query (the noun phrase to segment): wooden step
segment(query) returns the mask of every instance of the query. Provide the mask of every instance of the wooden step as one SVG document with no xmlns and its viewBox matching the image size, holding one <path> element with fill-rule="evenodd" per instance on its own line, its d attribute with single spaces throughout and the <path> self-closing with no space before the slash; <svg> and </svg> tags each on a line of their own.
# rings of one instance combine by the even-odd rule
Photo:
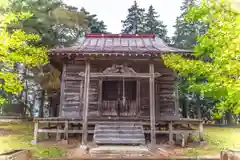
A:
<svg viewBox="0 0 240 160">
<path fill-rule="evenodd" d="M 105 130 L 96 130 L 95 133 L 100 134 L 116 134 L 120 133 L 125 134 L 141 134 L 141 130 L 121 130 L 121 132 L 120 132 L 117 130 L 107 129 L 109 130 L 103 129 Z"/>
<path fill-rule="evenodd" d="M 107 137 L 105 138 L 99 138 L 95 139 L 95 143 L 98 144 L 114 144 L 129 145 L 129 144 L 134 145 L 138 145 L 145 144 L 145 139 L 139 138 L 140 139 L 135 138 L 133 139 L 132 137 L 126 138 L 127 137 L 115 138 L 111 137 Z"/>
<path fill-rule="evenodd" d="M 108 123 L 106 124 L 97 124 L 95 125 L 94 134 L 94 139 L 96 144 L 129 144 L 136 145 L 145 144 L 145 139 L 143 127 L 142 125 L 133 123 Z"/>
</svg>

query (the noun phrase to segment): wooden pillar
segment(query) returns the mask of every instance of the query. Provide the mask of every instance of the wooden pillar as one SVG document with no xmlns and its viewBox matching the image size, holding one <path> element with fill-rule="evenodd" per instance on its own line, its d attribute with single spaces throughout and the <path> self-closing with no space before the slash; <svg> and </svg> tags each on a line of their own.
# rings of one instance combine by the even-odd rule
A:
<svg viewBox="0 0 240 160">
<path fill-rule="evenodd" d="M 137 80 L 137 98 L 136 96 L 137 100 L 137 105 L 136 112 L 137 114 L 135 115 L 139 115 L 140 113 L 140 104 L 141 102 L 140 101 L 141 97 L 141 93 L 140 95 L 141 91 L 140 86 L 141 88 L 140 84 L 141 86 L 140 81 L 141 80 Z"/>
<path fill-rule="evenodd" d="M 150 118 L 151 134 L 151 146 L 153 150 L 155 147 L 156 142 L 155 123 L 156 125 L 155 118 L 155 85 L 154 68 L 154 64 L 149 64 L 149 68 L 150 76 L 149 83 L 150 99 Z"/>
<path fill-rule="evenodd" d="M 199 125 L 199 138 L 200 142 L 204 141 L 203 134 L 203 122 L 200 122 Z"/>
<path fill-rule="evenodd" d="M 80 103 L 79 106 L 79 116 L 82 117 L 83 107 L 84 103 L 83 105 L 84 98 L 84 94 L 83 96 L 84 93 L 84 91 L 83 88 L 84 90 L 83 84 L 83 80 L 81 80 L 80 83 L 80 90 L 79 99 Z"/>
<path fill-rule="evenodd" d="M 37 119 L 34 124 L 34 136 L 32 142 L 32 144 L 35 144 L 33 145 L 37 144 L 38 128 L 38 125 L 39 123 Z"/>
<path fill-rule="evenodd" d="M 100 116 L 102 113 L 102 108 L 101 110 L 102 104 L 102 88 L 103 80 L 102 77 L 99 81 L 99 89 L 98 102 L 98 110 Z"/>
<path fill-rule="evenodd" d="M 68 125 L 69 124 L 68 120 L 65 121 L 64 132 L 64 138 L 65 144 L 68 144 L 68 128 L 69 130 Z"/>
<path fill-rule="evenodd" d="M 66 67 L 66 62 L 64 61 L 62 70 L 61 79 L 61 88 L 60 99 L 60 103 L 59 116 L 62 116 L 62 110 L 64 102 L 64 96 L 65 82 Z"/>
<path fill-rule="evenodd" d="M 57 129 L 56 136 L 56 141 L 60 141 L 61 139 L 61 133 L 59 131 L 61 128 L 61 124 L 59 123 L 56 124 Z"/>
<path fill-rule="evenodd" d="M 82 115 L 83 121 L 83 130 L 82 141 L 82 145 L 87 145 L 88 128 L 88 115 L 89 99 L 89 92 L 90 76 L 90 65 L 89 61 L 86 61 L 85 70 L 84 88 L 84 98 L 83 113 L 83 117 Z"/>
<path fill-rule="evenodd" d="M 174 115 L 179 115 L 179 94 L 178 87 L 178 83 L 176 83 L 175 86 L 175 108 Z"/>
<path fill-rule="evenodd" d="M 173 138 L 173 122 L 171 122 L 173 121 L 169 122 L 168 126 L 169 136 L 169 144 L 173 144 L 174 143 Z"/>
</svg>

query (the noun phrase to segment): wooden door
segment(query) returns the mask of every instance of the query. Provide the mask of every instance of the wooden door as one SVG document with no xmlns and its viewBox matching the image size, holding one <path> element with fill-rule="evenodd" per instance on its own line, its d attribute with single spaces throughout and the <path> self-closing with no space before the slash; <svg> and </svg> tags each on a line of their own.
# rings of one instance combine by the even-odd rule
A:
<svg viewBox="0 0 240 160">
<path fill-rule="evenodd" d="M 126 82 L 120 81 L 103 81 L 102 94 L 102 101 L 101 112 L 103 116 L 135 116 L 136 114 L 137 109 L 136 96 L 136 81 L 124 81 Z"/>
</svg>

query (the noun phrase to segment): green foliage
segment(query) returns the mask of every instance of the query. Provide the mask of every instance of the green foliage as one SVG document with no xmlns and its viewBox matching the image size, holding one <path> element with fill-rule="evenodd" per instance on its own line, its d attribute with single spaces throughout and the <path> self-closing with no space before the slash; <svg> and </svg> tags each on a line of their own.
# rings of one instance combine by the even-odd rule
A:
<svg viewBox="0 0 240 160">
<path fill-rule="evenodd" d="M 7 8 L 1 10 L 2 13 L 7 12 L 12 12 L 16 13 L 23 12 L 31 12 L 32 16 L 27 19 L 23 21 L 19 21 L 19 23 L 8 26 L 9 30 L 12 30 L 16 28 L 21 29 L 27 33 L 34 33 L 39 35 L 42 39 L 37 43 L 39 44 L 47 46 L 51 48 L 60 45 L 69 45 L 75 42 L 79 37 L 79 36 L 87 26 L 87 22 L 86 22 L 84 13 L 80 12 L 76 9 L 74 9 L 70 6 L 63 4 L 61 0 L 9 0 L 9 4 Z"/>
<path fill-rule="evenodd" d="M 231 11 L 229 4 L 222 0 L 217 3 L 213 0 L 203 0 L 200 5 L 191 8 L 185 19 L 189 21 L 201 21 L 209 26 L 208 30 L 205 34 L 198 37 L 198 44 L 195 48 L 195 59 L 187 59 L 179 55 L 167 55 L 163 57 L 166 65 L 174 69 L 181 75 L 188 76 L 188 80 L 190 84 L 189 89 L 200 93 L 207 97 L 212 97 L 220 102 L 216 104 L 217 111 L 215 116 L 220 117 L 225 112 L 229 110 L 233 111 L 236 115 L 240 113 L 240 79 L 239 81 L 240 69 L 239 54 L 240 49 L 239 45 L 240 25 L 240 14 Z M 203 81 L 197 81 L 198 77 L 202 77 Z"/>
<path fill-rule="evenodd" d="M 145 9 L 140 7 L 136 1 L 134 1 L 134 3 L 128 10 L 128 14 L 125 20 L 122 21 L 123 29 L 122 28 L 122 33 L 140 34 L 145 33 L 154 34 L 158 37 L 163 39 L 164 40 L 169 43 L 170 41 L 169 37 L 167 37 L 167 30 L 166 25 L 163 24 L 163 21 L 159 20 L 159 16 L 155 9 L 152 5 L 150 5 L 146 13 L 145 10 Z"/>
<path fill-rule="evenodd" d="M 190 156 L 188 157 L 197 156 L 201 156 L 208 155 L 208 156 L 215 155 L 213 156 L 218 155 L 221 150 L 228 150 L 234 148 L 239 148 L 240 144 L 240 142 L 236 139 L 239 139 L 240 137 L 240 130 L 238 126 L 228 127 L 206 127 L 208 126 L 204 127 L 204 140 L 205 140 L 207 144 L 204 146 L 192 147 L 181 149 L 181 153 L 184 153 L 185 156 Z M 198 138 L 197 136 L 196 139 Z"/>
<path fill-rule="evenodd" d="M 6 7 L 8 2 L 8 0 L 1 0 L 0 3 L 1 8 L 2 7 Z"/>
<path fill-rule="evenodd" d="M 34 34 L 27 34 L 20 30 L 13 30 L 10 34 L 7 29 L 7 26 L 12 23 L 17 22 L 20 20 L 24 20 L 30 17 L 32 15 L 29 13 L 22 13 L 16 14 L 10 13 L 1 18 L 0 28 L 1 26 L 0 33 L 0 51 L 1 49 L 0 58 L 0 64 L 4 64 L 1 66 L 0 75 L 1 82 L 0 86 L 1 90 L 7 92 L 15 94 L 20 93 L 23 88 L 20 78 L 14 68 L 17 63 L 23 63 L 26 67 L 30 68 L 34 67 L 38 67 L 48 62 L 48 58 L 46 52 L 46 48 L 41 46 L 37 47 L 31 44 L 40 40 L 40 37 Z M 0 98 L 0 103 L 3 103 L 3 97 Z"/>
<path fill-rule="evenodd" d="M 162 23 L 164 22 L 159 20 L 159 16 L 157 12 L 155 10 L 152 5 L 151 5 L 148 10 L 148 11 L 145 16 L 144 29 L 145 30 L 144 33 L 155 33 L 156 35 L 157 36 L 161 38 L 167 42 L 169 42 L 169 37 L 167 37 L 167 26 Z"/>
<path fill-rule="evenodd" d="M 0 136 L 0 145 L 1 143 L 0 149 L 0 153 L 6 152 L 10 151 L 14 149 L 30 149 L 31 147 L 31 151 L 33 154 L 34 158 L 54 158 L 58 157 L 59 158 L 63 156 L 66 152 L 67 151 L 57 146 L 43 144 L 33 145 L 32 146 L 31 142 L 33 135 L 33 123 L 31 122 L 11 123 L 3 122 L 5 123 L 0 123 L 0 134 L 3 131 L 4 136 Z M 41 136 L 37 137 L 41 140 L 42 140 L 46 137 Z M 5 135 L 5 134 L 9 134 L 10 135 Z"/>
<path fill-rule="evenodd" d="M 143 24 L 144 24 L 145 16 L 145 9 L 139 7 L 139 6 L 135 0 L 134 3 L 128 10 L 128 14 L 125 21 L 124 19 L 122 22 L 123 26 L 122 32 L 124 33 L 128 33 L 137 34 L 143 33 L 145 32 Z"/>
<path fill-rule="evenodd" d="M 104 23 L 103 21 L 100 21 L 97 19 L 97 15 L 93 14 L 91 14 L 84 8 L 82 8 L 81 11 L 82 12 L 84 13 L 88 22 L 88 26 L 90 33 L 107 33 L 107 27 Z"/>
<path fill-rule="evenodd" d="M 60 88 L 61 83 L 60 80 L 61 72 L 59 71 L 51 65 L 49 64 L 47 65 L 46 65 L 39 70 L 34 70 L 35 76 L 35 80 L 42 88 L 48 92 L 48 96 L 51 96 L 58 92 Z"/>
<path fill-rule="evenodd" d="M 202 34 L 206 32 L 207 28 L 207 26 L 200 21 L 189 22 L 185 21 L 184 20 L 185 15 L 187 14 L 191 7 L 196 6 L 197 6 L 198 2 L 198 0 L 184 0 L 182 5 L 181 8 L 181 15 L 177 17 L 175 26 L 174 26 L 176 30 L 172 39 L 173 39 L 174 46 L 178 48 L 184 48 L 186 49 L 193 48 L 196 43 L 197 39 L 197 36 Z"/>
</svg>

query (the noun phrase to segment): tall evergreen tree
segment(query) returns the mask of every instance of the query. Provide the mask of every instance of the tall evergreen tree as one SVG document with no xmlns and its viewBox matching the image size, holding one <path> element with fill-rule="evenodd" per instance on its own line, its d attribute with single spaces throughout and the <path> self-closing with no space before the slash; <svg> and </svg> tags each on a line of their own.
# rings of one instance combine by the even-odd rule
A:
<svg viewBox="0 0 240 160">
<path fill-rule="evenodd" d="M 123 27 L 122 32 L 123 33 L 130 33 L 135 34 L 144 33 L 144 24 L 145 14 L 144 16 L 145 9 L 139 7 L 136 1 L 134 1 L 134 3 L 128 10 L 128 14 L 126 18 L 126 20 L 122 20 Z"/>
<path fill-rule="evenodd" d="M 175 47 L 189 49 L 193 48 L 196 44 L 196 40 L 197 36 L 203 34 L 206 30 L 206 25 L 204 25 L 200 22 L 198 21 L 190 22 L 186 22 L 184 19 L 185 16 L 188 12 L 191 6 L 197 6 L 198 2 L 197 0 L 184 0 L 182 5 L 181 8 L 181 15 L 177 17 L 176 21 L 176 25 L 174 26 L 176 29 L 173 38 L 173 42 Z"/>
<path fill-rule="evenodd" d="M 167 36 L 167 28 L 166 28 L 167 26 L 163 24 L 163 21 L 160 21 L 159 18 L 160 17 L 153 7 L 152 4 L 150 7 L 149 5 L 148 11 L 149 12 L 147 12 L 145 17 L 146 17 L 145 21 L 144 26 L 145 33 L 153 33 L 158 37 L 159 37 L 168 42 L 169 42 L 169 38 Z"/>
<path fill-rule="evenodd" d="M 88 27 L 90 32 L 93 33 L 107 33 L 107 27 L 104 23 L 104 21 L 100 21 L 97 19 L 97 15 L 95 14 L 91 14 L 87 11 L 85 10 L 87 9 L 83 8 L 81 10 L 85 15 L 88 22 Z"/>
</svg>

